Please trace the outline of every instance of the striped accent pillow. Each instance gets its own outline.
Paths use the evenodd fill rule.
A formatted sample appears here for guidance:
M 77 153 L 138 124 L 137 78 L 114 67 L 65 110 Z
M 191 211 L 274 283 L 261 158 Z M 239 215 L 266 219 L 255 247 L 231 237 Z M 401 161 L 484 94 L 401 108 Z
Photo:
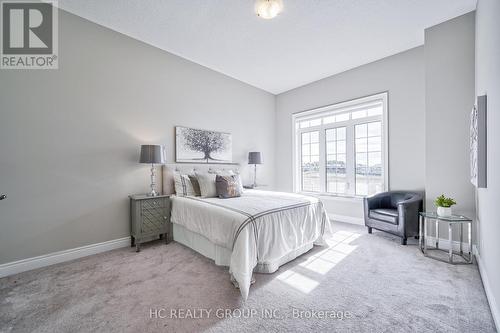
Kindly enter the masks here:
M 193 185 L 189 177 L 189 175 L 183 174 L 179 172 L 175 172 L 174 175 L 174 183 L 176 194 L 176 195 L 181 196 L 196 196 L 196 193 L 193 187 Z

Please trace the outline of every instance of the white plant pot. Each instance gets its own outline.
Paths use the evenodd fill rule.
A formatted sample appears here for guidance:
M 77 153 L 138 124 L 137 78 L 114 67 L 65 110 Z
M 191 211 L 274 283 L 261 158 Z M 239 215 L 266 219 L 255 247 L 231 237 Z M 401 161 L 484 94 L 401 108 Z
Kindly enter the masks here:
M 440 216 L 444 217 L 447 216 L 451 216 L 452 214 L 452 208 L 450 207 L 437 207 L 437 215 Z

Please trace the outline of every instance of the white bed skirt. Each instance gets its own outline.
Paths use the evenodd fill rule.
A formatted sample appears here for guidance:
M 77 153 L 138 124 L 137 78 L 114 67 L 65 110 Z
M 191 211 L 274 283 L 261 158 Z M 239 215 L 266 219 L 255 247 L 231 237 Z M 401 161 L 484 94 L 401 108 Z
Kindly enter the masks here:
M 216 265 L 223 266 L 229 266 L 231 257 L 231 251 L 223 247 L 217 245 L 213 243 L 204 236 L 189 230 L 183 226 L 175 223 L 173 223 L 173 237 L 175 241 L 184 245 L 192 249 L 206 257 L 214 260 Z
M 214 260 L 215 264 L 221 266 L 230 266 L 232 252 L 228 249 L 212 243 L 209 239 L 202 235 L 191 231 L 179 224 L 173 223 L 173 237 L 175 241 L 184 245 L 190 248 L 208 258 Z M 313 242 L 305 244 L 281 257 L 272 261 L 263 262 L 259 262 L 254 269 L 254 272 L 261 273 L 274 273 L 282 265 L 290 261 L 307 252 L 313 248 Z

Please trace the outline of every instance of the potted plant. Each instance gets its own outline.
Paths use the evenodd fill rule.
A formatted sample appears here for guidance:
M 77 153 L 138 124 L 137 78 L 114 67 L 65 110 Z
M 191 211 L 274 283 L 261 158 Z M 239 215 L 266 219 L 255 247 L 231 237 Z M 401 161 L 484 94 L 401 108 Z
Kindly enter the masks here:
M 451 206 L 455 205 L 456 203 L 454 199 L 446 197 L 445 197 L 443 193 L 442 195 L 436 198 L 434 202 L 437 207 L 437 215 L 440 216 L 450 216 L 452 215 L 452 211 Z

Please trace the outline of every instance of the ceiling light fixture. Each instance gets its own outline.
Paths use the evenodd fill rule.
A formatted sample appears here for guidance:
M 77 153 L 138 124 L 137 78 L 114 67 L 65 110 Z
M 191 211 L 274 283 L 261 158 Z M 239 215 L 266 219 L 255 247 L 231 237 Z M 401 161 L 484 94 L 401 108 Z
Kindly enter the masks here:
M 260 17 L 266 19 L 271 19 L 277 16 L 283 9 L 283 1 L 281 0 L 256 0 L 255 5 L 255 13 Z

